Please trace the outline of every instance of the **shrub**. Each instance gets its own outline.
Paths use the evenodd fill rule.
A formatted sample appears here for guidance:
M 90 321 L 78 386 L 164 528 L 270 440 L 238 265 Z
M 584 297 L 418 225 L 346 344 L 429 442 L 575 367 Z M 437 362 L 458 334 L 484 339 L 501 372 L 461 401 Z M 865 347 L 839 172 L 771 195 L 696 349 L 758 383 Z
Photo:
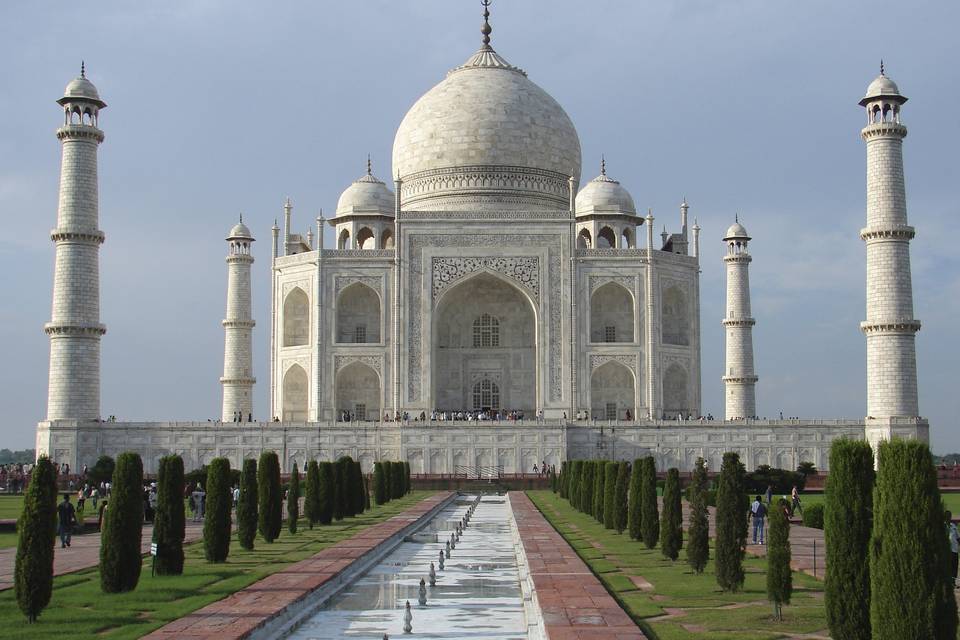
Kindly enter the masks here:
M 184 489 L 185 485 L 183 460 L 179 455 L 163 456 L 159 461 L 157 484 L 157 505 L 154 523 L 153 541 L 157 544 L 157 553 L 154 565 L 154 572 L 159 575 L 180 575 L 183 571 L 184 559 L 183 542 L 185 535 Z
M 830 635 L 838 640 L 871 640 L 869 550 L 873 519 L 874 459 L 873 452 L 868 442 L 843 439 L 833 441 L 830 451 L 829 468 L 825 491 L 825 507 L 823 517 L 827 564 L 830 568 L 825 580 L 825 606 Z M 803 514 L 809 513 L 809 506 Z
M 641 527 L 642 539 L 648 549 L 652 549 L 656 546 L 659 539 L 659 522 L 657 496 L 657 481 L 655 460 L 651 455 L 643 459 L 641 494 L 642 523 Z
M 291 534 L 296 534 L 300 515 L 299 510 L 299 502 L 300 488 L 299 473 L 295 464 L 291 473 L 289 487 L 287 493 L 287 513 L 288 529 Z
M 704 488 L 702 491 L 703 496 L 706 506 L 716 506 L 716 491 Z M 693 491 L 692 485 L 685 488 L 685 499 L 692 504 L 693 502 L 694 491 Z M 706 476 L 704 476 L 705 482 L 704 486 L 706 487 L 708 483 Z
M 319 466 L 316 460 L 311 460 L 308 464 L 305 488 L 304 511 L 310 530 L 319 520 Z
M 567 498 L 567 488 L 566 484 L 569 479 L 569 472 L 568 461 L 562 461 L 558 481 L 558 486 L 557 490 L 559 493 L 561 498 Z
M 370 511 L 370 495 L 368 477 L 367 475 L 362 475 L 363 487 L 364 511 Z
M 717 495 L 715 554 L 716 578 L 722 590 L 736 592 L 742 588 L 745 577 L 743 563 L 747 534 L 747 515 L 749 507 L 744 485 L 744 467 L 736 453 L 726 452 L 723 457 Z
M 100 455 L 93 467 L 88 470 L 88 477 L 92 484 L 98 485 L 102 482 L 111 482 L 115 468 L 115 461 L 110 455 Z
M 388 502 L 393 499 L 394 495 L 393 480 L 394 475 L 392 461 L 383 461 L 381 464 L 383 469 L 386 500 Z
M 567 498 L 573 508 L 579 509 L 579 501 L 580 483 L 582 471 L 582 465 L 580 460 L 575 460 L 570 462 L 568 466 L 570 477 L 567 482 Z
M 593 513 L 596 520 L 602 524 L 603 522 L 604 497 L 605 473 L 606 461 L 599 460 L 594 462 L 595 469 L 594 470 L 593 508 Z
M 17 522 L 18 541 L 15 560 L 14 579 L 17 604 L 30 623 L 35 622 L 41 612 L 51 601 L 54 566 L 54 550 L 57 522 L 57 473 L 48 457 L 42 455 L 34 466 L 24 499 L 21 514 Z
M 680 492 L 679 471 L 675 468 L 670 468 L 668 472 L 665 484 L 663 498 L 663 511 L 661 516 L 660 535 L 660 542 L 663 555 L 671 560 L 676 560 L 682 545 L 682 512 Z
M 408 461 L 403 462 L 404 472 L 404 495 L 408 494 L 411 490 L 411 474 L 410 465 Z
M 253 459 L 245 459 L 243 464 L 240 482 L 240 491 L 237 508 L 237 518 L 238 542 L 243 549 L 253 550 L 258 523 L 258 484 L 257 461 Z
M 363 473 L 360 461 L 354 461 L 352 465 L 352 484 L 354 499 L 354 513 L 359 514 L 363 513 L 365 509 L 365 487 Z
M 615 496 L 614 517 L 615 527 L 618 533 L 622 534 L 626 527 L 627 523 L 627 502 L 630 478 L 629 464 L 622 460 L 618 465 L 615 487 Z
M 385 463 L 379 461 L 374 463 L 374 502 L 378 505 L 382 505 L 389 501 L 389 496 L 387 492 L 387 483 L 385 471 Z
M 318 516 L 319 523 L 325 525 L 330 524 L 333 520 L 335 496 L 335 465 L 331 462 L 321 462 L 319 465 Z
M 349 480 L 346 461 L 350 458 L 342 457 L 334 463 L 334 477 L 335 475 L 334 489 L 333 518 L 338 521 L 350 515 L 349 510 L 351 504 L 348 492 L 348 486 Z
M 638 541 L 642 539 L 642 512 L 641 508 L 642 500 L 643 459 L 638 458 L 634 460 L 632 467 L 628 499 L 628 530 L 631 538 Z
M 126 452 L 118 456 L 112 478 L 111 496 L 103 518 L 100 552 L 100 566 L 101 589 L 107 593 L 119 593 L 133 590 L 138 582 L 142 565 L 141 548 L 142 525 L 144 516 L 143 503 L 143 473 L 142 460 L 137 453 Z
M 688 563 L 696 574 L 701 574 L 705 568 L 709 559 L 709 515 L 706 500 L 708 481 L 704 458 L 698 458 L 696 464 L 691 485 L 688 489 L 692 489 L 692 496 L 689 500 L 691 505 L 690 521 L 688 531 L 688 542 L 686 551 Z
M 229 553 L 231 533 L 232 490 L 230 483 L 230 464 L 227 458 L 220 457 L 212 460 L 208 468 L 208 476 L 205 513 L 203 529 L 205 556 L 208 562 L 218 563 L 225 562 Z
M 403 497 L 405 484 L 404 478 L 405 472 L 405 463 L 398 461 L 394 461 L 391 466 L 392 474 L 391 482 L 392 494 L 392 498 L 399 498 Z
M 950 570 L 948 541 L 944 528 L 944 512 L 937 486 L 937 475 L 927 445 L 919 440 L 893 440 L 879 444 L 879 461 L 874 498 L 874 527 L 870 546 L 871 626 L 874 640 L 910 638 L 954 639 L 957 631 L 957 609 Z
M 789 523 L 785 511 L 780 508 L 775 508 L 769 511 L 769 530 L 767 534 L 767 592 L 768 598 L 773 604 L 777 621 L 782 621 L 782 605 L 790 603 L 792 591 L 791 550 L 789 539 Z
M 580 490 L 580 511 L 591 516 L 593 512 L 594 471 L 594 461 L 583 461 L 583 469 Z
M 811 505 L 804 509 L 802 515 L 803 526 L 824 530 L 824 505 L 820 504 L 814 504 L 816 505 Z
M 606 529 L 614 529 L 616 526 L 616 488 L 617 476 L 619 465 L 615 462 L 607 462 L 605 466 L 604 491 L 603 524 Z
M 760 465 L 755 471 L 746 474 L 745 479 L 746 491 L 752 494 L 764 495 L 768 486 L 772 487 L 774 493 L 782 495 L 789 494 L 795 485 L 800 490 L 804 489 L 806 476 L 798 472 L 772 468 L 767 465 Z
M 275 451 L 265 451 L 261 455 L 257 470 L 258 486 L 257 492 L 258 498 L 258 529 L 260 534 L 266 542 L 271 543 L 279 536 L 282 528 L 282 501 L 279 460 Z

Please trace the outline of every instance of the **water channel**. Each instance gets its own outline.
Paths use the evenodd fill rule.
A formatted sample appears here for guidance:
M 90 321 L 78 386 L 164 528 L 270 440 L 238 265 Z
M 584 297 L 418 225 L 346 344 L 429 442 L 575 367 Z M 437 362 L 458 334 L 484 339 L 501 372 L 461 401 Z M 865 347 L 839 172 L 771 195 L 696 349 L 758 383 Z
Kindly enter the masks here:
M 409 536 L 377 564 L 344 588 L 308 617 L 286 637 L 290 640 L 315 640 L 341 638 L 415 638 L 470 640 L 532 640 L 540 637 L 528 592 L 525 600 L 525 563 L 510 504 L 506 496 L 487 495 L 477 496 L 461 495 L 415 533 Z M 443 569 L 439 569 L 439 557 L 464 517 L 476 501 L 476 507 Z M 403 633 L 406 602 L 410 604 L 412 634 Z M 418 604 L 421 578 L 425 581 L 427 605 Z M 429 578 L 431 561 L 435 566 L 436 585 L 431 587 Z

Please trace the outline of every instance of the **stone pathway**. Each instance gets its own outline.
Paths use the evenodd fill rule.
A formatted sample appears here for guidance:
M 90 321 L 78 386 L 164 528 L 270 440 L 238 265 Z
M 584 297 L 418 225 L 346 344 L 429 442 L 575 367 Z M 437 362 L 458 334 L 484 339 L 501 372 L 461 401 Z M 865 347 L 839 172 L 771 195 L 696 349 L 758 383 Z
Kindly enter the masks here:
M 632 620 L 621 608 L 575 551 L 544 517 L 523 492 L 509 492 L 510 500 L 529 566 L 529 571 L 535 587 L 535 597 L 541 609 L 548 637 L 552 640 L 644 640 L 646 637 Z
M 428 497 L 402 513 L 375 525 L 371 526 L 307 559 L 293 564 L 243 589 L 172 622 L 144 637 L 150 640 L 239 640 L 282 616 L 288 608 L 302 602 L 309 594 L 329 581 L 334 580 L 351 564 L 437 509 L 451 496 L 451 492 L 441 492 Z
M 61 575 L 97 566 L 99 562 L 100 541 L 101 537 L 99 533 L 73 536 L 70 548 L 61 549 L 59 537 L 55 540 L 54 576 Z M 0 590 L 12 588 L 16 554 L 16 547 L 0 549 Z M 193 522 L 189 518 L 186 523 L 185 544 L 202 538 L 202 522 Z M 153 524 L 144 524 L 141 540 L 141 550 L 143 554 L 149 554 L 153 531 Z

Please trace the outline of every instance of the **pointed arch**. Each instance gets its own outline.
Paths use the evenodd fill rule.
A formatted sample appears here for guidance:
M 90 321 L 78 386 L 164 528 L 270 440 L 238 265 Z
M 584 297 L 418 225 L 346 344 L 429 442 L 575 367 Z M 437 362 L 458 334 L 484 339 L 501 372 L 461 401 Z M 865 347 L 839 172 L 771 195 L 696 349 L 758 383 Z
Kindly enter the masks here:
M 381 249 L 391 249 L 395 248 L 395 244 L 393 236 L 393 231 L 389 228 L 383 230 L 381 238 Z
M 351 249 L 350 237 L 350 233 L 348 229 L 343 229 L 340 233 L 338 237 L 338 241 L 337 248 L 341 250 Z
M 690 321 L 687 297 L 679 286 L 671 286 L 663 291 L 661 308 L 662 326 L 662 342 L 666 344 L 681 345 L 689 345 L 689 327 Z
M 633 294 L 627 288 L 616 282 L 608 282 L 595 290 L 591 296 L 590 307 L 590 340 L 595 343 L 608 342 L 635 342 L 634 317 L 634 308 L 635 304 Z
M 636 379 L 632 371 L 621 362 L 611 360 L 594 370 L 591 376 L 591 414 L 594 418 L 610 420 L 618 420 L 627 419 L 628 411 L 631 420 L 636 418 L 635 400 L 636 396 Z
M 371 366 L 359 361 L 354 361 L 336 372 L 335 391 L 335 402 L 338 416 L 348 411 L 352 420 L 375 420 L 380 416 L 381 394 L 381 382 L 379 374 Z
M 305 292 L 299 287 L 295 287 L 287 295 L 284 301 L 282 322 L 283 330 L 283 347 L 309 345 L 309 327 L 310 323 L 309 298 Z
M 670 419 L 681 415 L 686 416 L 694 413 L 690 400 L 689 385 L 689 377 L 687 371 L 680 364 L 672 363 L 666 369 L 663 376 L 663 410 Z
M 375 249 L 376 237 L 373 231 L 368 227 L 363 227 L 357 232 L 356 239 L 357 249 L 368 250 Z
M 592 237 L 590 231 L 586 228 L 582 228 L 577 237 L 577 247 L 583 249 L 587 249 L 592 248 Z
M 308 398 L 308 377 L 305 370 L 298 364 L 294 364 L 288 368 L 283 377 L 282 390 L 282 419 L 286 422 L 307 422 Z
M 336 335 L 338 343 L 379 343 L 381 339 L 381 299 L 375 290 L 365 284 L 357 282 L 350 285 L 341 292 L 337 300 L 336 325 Z
M 611 227 L 605 226 L 598 232 L 597 241 L 597 248 L 616 248 L 616 235 Z

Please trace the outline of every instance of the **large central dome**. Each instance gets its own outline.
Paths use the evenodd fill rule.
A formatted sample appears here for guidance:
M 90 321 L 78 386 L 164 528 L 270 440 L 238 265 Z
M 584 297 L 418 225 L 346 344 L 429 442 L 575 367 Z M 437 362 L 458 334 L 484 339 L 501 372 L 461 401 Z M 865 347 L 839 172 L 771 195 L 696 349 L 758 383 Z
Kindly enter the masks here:
M 529 79 L 523 71 L 509 64 L 485 43 L 465 64 L 450 71 L 445 79 L 420 98 L 405 116 L 396 134 L 393 150 L 393 168 L 402 177 L 401 199 L 403 208 L 410 210 L 494 210 L 565 209 L 569 206 L 569 176 L 580 177 L 581 153 L 578 135 L 568 115 L 552 97 Z

